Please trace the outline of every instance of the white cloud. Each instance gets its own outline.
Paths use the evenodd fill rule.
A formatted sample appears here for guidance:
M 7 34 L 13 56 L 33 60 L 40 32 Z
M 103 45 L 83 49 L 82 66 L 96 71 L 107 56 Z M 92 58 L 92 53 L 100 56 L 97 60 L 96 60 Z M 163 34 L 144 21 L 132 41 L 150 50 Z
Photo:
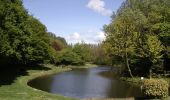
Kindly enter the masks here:
M 90 0 L 86 6 L 91 9 L 94 10 L 94 11 L 99 13 L 105 16 L 111 16 L 112 14 L 112 10 L 105 8 L 105 2 L 102 0 Z
M 75 32 L 66 37 L 66 40 L 69 40 L 67 41 L 73 43 L 80 42 L 81 42 L 81 37 L 79 33 L 77 32 Z
M 85 32 L 81 33 L 75 32 L 67 36 L 66 37 L 67 42 L 70 43 L 74 43 L 72 44 L 76 43 L 79 43 L 83 41 L 83 42 L 93 44 L 97 44 L 101 42 L 105 39 L 105 35 L 103 31 L 93 31 L 92 30 Z
M 106 36 L 105 38 L 105 33 L 102 31 L 98 32 L 97 31 L 97 36 L 96 37 L 98 41 L 102 41 L 105 40 Z
M 72 34 L 72 38 L 78 40 L 80 39 L 80 34 L 77 32 L 76 32 Z

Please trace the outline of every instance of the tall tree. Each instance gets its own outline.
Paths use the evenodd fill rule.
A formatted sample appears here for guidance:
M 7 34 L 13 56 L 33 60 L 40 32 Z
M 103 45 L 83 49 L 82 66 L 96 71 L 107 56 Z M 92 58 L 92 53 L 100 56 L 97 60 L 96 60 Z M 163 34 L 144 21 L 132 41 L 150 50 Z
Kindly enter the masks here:
M 133 59 L 140 59 L 139 55 L 143 55 L 140 53 L 146 54 L 142 56 L 145 59 L 149 59 L 151 66 L 156 62 L 161 59 L 162 55 L 162 51 L 164 50 L 164 45 L 167 49 L 168 45 L 169 33 L 169 18 L 166 16 L 169 16 L 169 5 L 169 1 L 165 0 L 166 1 L 158 0 L 126 0 L 122 5 L 114 16 L 111 23 L 108 25 L 104 27 L 106 35 L 106 41 L 104 42 L 105 46 L 110 54 L 110 55 L 114 56 L 111 58 L 120 58 L 124 59 L 125 65 L 128 69 L 131 76 L 132 76 L 130 69 L 129 64 L 132 63 Z M 151 70 L 152 68 L 153 67 L 149 68 Z
M 107 40 L 110 45 L 113 51 L 112 51 L 114 56 L 118 56 L 122 58 L 124 61 L 124 63 L 129 72 L 130 76 L 133 77 L 129 64 L 129 60 L 131 55 L 134 50 L 135 46 L 134 48 L 134 40 L 133 42 L 134 34 L 135 26 L 134 26 L 135 24 L 133 23 L 135 19 L 134 19 L 135 14 L 131 9 L 127 9 L 125 10 L 120 14 L 122 15 L 118 15 L 113 21 L 110 25 L 106 26 L 105 27 L 106 36 L 107 36 L 106 42 L 107 42 Z
M 24 64 L 41 63 L 49 57 L 48 48 L 49 50 L 49 39 L 48 35 L 46 31 L 46 28 L 40 21 L 33 17 L 28 14 L 28 13 L 23 6 L 21 0 L 0 0 L 0 37 L 0 55 L 1 63 L 8 64 L 10 63 L 15 64 Z
M 85 62 L 86 62 L 90 61 L 91 55 L 90 56 L 90 51 L 87 44 L 83 43 L 78 43 L 74 45 L 73 48 L 73 52 L 74 52 L 81 57 L 81 59 Z

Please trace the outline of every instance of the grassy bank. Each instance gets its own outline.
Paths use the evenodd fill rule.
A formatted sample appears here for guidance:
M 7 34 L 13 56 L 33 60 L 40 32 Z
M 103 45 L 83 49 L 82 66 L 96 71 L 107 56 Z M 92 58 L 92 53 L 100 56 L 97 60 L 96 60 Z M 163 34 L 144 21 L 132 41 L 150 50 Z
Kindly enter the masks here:
M 71 66 L 65 66 L 68 68 L 93 68 L 98 67 L 98 65 L 92 64 L 84 64 L 86 65 L 77 66 L 73 66 L 69 65 Z
M 65 71 L 71 70 L 70 68 L 66 68 L 58 67 L 51 65 L 45 65 L 44 67 L 36 69 L 30 69 L 26 71 L 27 74 L 23 76 L 23 75 L 17 77 L 10 83 L 3 85 L 5 84 L 1 84 L 0 87 L 0 100 L 76 100 L 71 98 L 70 98 L 59 95 L 52 94 L 39 90 L 29 87 L 27 84 L 28 81 L 40 76 L 51 74 L 57 73 Z M 6 76 L 2 76 L 0 77 L 4 77 Z M 3 81 L 2 79 L 1 81 Z
M 105 98 L 107 99 L 100 98 L 102 99 L 96 98 L 92 98 L 88 99 L 82 99 L 85 100 L 136 100 L 133 98 Z
M 121 77 L 120 79 L 134 85 L 139 85 L 139 87 L 142 83 L 142 81 L 140 77 L 129 78 L 127 77 Z M 162 77 L 164 78 L 153 78 L 156 79 L 162 79 L 166 80 L 169 84 L 170 86 L 170 78 L 166 78 Z M 147 77 L 146 79 L 148 79 Z
M 142 84 L 142 81 L 140 77 L 129 78 L 127 77 L 121 77 L 120 79 L 131 84 L 139 86 Z

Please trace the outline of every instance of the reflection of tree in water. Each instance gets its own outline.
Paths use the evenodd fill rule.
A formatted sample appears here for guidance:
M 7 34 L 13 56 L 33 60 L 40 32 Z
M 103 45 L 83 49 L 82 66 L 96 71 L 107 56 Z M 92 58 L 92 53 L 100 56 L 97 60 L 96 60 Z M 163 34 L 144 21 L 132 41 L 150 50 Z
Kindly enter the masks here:
M 106 70 L 98 73 L 98 75 L 99 75 L 105 78 L 110 79 L 106 81 L 105 84 L 107 84 L 105 90 L 106 88 L 106 95 L 109 97 L 121 98 L 128 97 L 141 96 L 141 92 L 139 87 L 135 87 L 131 85 L 120 80 L 119 79 L 120 76 L 118 74 L 117 69 L 113 69 L 112 71 L 110 70 Z
M 118 80 L 112 79 L 114 80 L 110 80 L 110 85 L 108 85 L 107 90 L 108 97 L 117 98 L 133 97 L 138 97 L 142 96 L 142 94 L 140 90 L 140 87 L 136 87 L 124 82 L 120 80 Z
M 51 88 L 49 92 L 53 93 L 60 94 L 67 96 L 78 98 L 93 98 L 91 97 L 100 98 L 109 98 L 116 97 L 116 98 L 140 96 L 140 89 L 134 87 L 128 84 L 124 84 L 126 83 L 122 81 L 120 81 L 111 74 L 106 74 L 110 69 L 108 68 L 97 67 L 99 68 L 83 69 L 76 69 L 68 72 L 64 72 L 56 75 L 48 76 L 41 79 L 43 80 L 38 80 L 39 85 L 43 83 L 45 88 L 46 90 L 47 86 L 44 85 L 51 85 L 49 87 Z M 49 81 L 49 84 L 44 83 L 46 80 L 45 78 L 49 78 L 51 79 L 46 79 Z M 106 76 L 102 76 L 104 73 L 105 75 Z M 53 80 L 51 81 L 48 80 Z M 112 75 L 112 79 L 111 77 Z
M 53 78 L 52 77 L 44 76 L 42 77 L 40 77 L 33 80 L 29 82 L 28 81 L 28 85 L 32 87 L 37 88 L 44 91 L 50 92 L 50 91 L 52 87 L 52 85 L 51 85 L 53 82 Z M 43 81 L 43 85 L 42 83 Z

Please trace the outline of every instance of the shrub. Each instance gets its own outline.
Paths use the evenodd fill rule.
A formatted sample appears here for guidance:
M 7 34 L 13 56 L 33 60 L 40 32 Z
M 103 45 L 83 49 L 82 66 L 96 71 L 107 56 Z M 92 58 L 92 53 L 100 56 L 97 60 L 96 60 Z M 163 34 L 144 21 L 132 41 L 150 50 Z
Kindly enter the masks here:
M 162 79 L 145 79 L 143 82 L 143 92 L 146 97 L 153 98 L 164 98 L 168 96 L 168 88 L 169 86 L 168 82 Z
M 84 65 L 85 62 L 82 60 L 80 56 L 75 53 L 70 49 L 64 49 L 66 50 L 62 50 L 60 53 L 59 58 L 58 56 L 59 62 L 57 63 L 61 64 L 68 65 Z

